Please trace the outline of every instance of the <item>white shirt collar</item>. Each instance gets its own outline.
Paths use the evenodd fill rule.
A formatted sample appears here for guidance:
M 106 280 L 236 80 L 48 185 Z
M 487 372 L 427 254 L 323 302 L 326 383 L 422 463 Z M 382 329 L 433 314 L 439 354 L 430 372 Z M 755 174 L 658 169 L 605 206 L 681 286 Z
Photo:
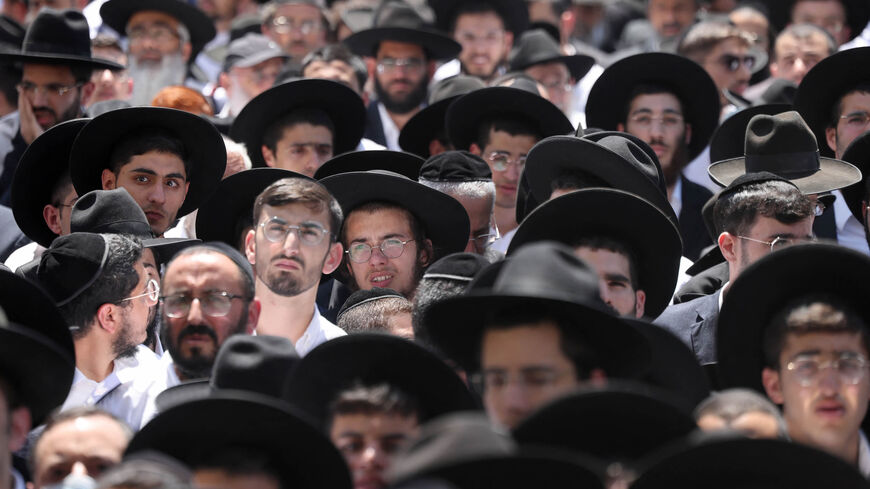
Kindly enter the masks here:
M 858 469 L 865 478 L 870 478 L 870 444 L 862 430 L 859 430 L 858 464 Z
M 724 298 L 724 292 L 727 288 L 731 281 L 727 281 L 719 290 L 718 305 L 718 310 L 721 312 L 722 307 Z
M 387 150 L 401 151 L 398 141 L 400 131 L 392 119 L 382 103 L 378 102 L 377 106 L 379 113 L 382 127 L 384 132 Z
M 669 201 L 674 211 L 675 215 L 679 216 L 681 211 L 682 203 L 682 178 L 678 177 Z
M 318 309 L 315 305 L 311 321 L 303 334 L 295 344 L 294 346 L 300 357 L 305 355 L 310 351 L 320 344 L 337 337 L 347 335 L 344 331 L 329 321 L 320 314 Z
M 854 218 L 842 194 L 838 189 L 832 193 L 836 196 L 834 203 L 835 220 L 838 232 L 843 230 L 848 222 L 849 218 Z

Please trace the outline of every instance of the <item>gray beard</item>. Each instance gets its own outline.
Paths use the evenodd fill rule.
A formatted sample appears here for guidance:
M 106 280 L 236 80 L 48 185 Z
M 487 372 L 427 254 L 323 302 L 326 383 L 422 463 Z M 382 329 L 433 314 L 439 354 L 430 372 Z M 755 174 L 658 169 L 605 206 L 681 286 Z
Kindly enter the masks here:
M 164 88 L 175 85 L 182 85 L 185 78 L 187 66 L 180 53 L 163 56 L 161 63 L 141 62 L 133 59 L 128 70 L 133 82 L 133 89 L 130 103 L 135 106 L 145 106 L 149 105 L 158 92 Z

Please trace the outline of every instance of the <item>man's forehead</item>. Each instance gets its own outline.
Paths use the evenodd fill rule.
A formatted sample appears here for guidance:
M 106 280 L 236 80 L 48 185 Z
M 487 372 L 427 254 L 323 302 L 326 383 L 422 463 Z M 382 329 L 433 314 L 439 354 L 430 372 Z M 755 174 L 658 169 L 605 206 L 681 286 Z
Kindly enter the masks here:
M 163 23 L 173 27 L 176 27 L 179 23 L 178 19 L 167 13 L 161 11 L 151 10 L 137 12 L 130 17 L 127 24 L 127 28 L 130 29 L 137 27 Z
M 389 207 L 377 209 L 356 209 L 350 212 L 345 219 L 346 225 L 348 228 L 352 225 L 360 226 L 360 220 L 364 218 L 368 219 L 367 226 L 362 229 L 355 229 L 356 232 L 365 234 L 368 236 L 347 236 L 351 240 L 366 237 L 373 237 L 373 235 L 384 236 L 398 234 L 407 235 L 411 235 L 411 225 L 410 220 L 412 216 L 410 212 L 404 208 L 398 207 Z M 398 219 L 387 220 L 385 219 L 391 216 Z
M 297 202 L 292 202 L 282 205 L 274 206 L 266 204 L 262 206 L 259 221 L 260 222 L 273 218 L 279 218 L 289 224 L 296 225 L 301 222 L 312 221 L 317 222 L 328 228 L 329 226 L 329 214 L 325 204 L 319 206 Z
M 237 284 L 239 278 L 235 263 L 229 257 L 215 250 L 200 250 L 193 254 L 183 255 L 175 259 L 165 271 L 164 278 L 167 288 L 187 281 L 194 278 L 203 278 L 211 285 L 218 283 L 233 285 Z
M 277 6 L 275 12 L 275 17 L 282 16 L 297 19 L 319 19 L 322 14 L 321 9 L 316 6 L 302 2 L 298 2 L 296 3 L 292 3 L 282 4 Z
M 284 127 L 279 143 L 290 144 L 306 144 L 314 142 L 320 144 L 332 144 L 332 132 L 328 127 L 307 121 L 299 121 Z
M 396 58 L 405 57 L 410 57 L 425 58 L 425 52 L 422 45 L 405 42 L 393 41 L 385 40 L 380 43 L 377 53 L 377 58 L 390 57 Z
M 629 106 L 630 112 L 634 112 L 644 110 L 652 111 L 661 110 L 665 110 L 681 112 L 681 106 L 678 98 L 674 93 L 665 91 L 660 92 L 639 94 L 632 99 Z
M 37 81 L 40 83 L 50 83 L 54 82 L 61 83 L 67 83 L 74 82 L 75 78 L 69 65 L 57 64 L 50 64 L 22 63 L 22 80 L 31 81 Z

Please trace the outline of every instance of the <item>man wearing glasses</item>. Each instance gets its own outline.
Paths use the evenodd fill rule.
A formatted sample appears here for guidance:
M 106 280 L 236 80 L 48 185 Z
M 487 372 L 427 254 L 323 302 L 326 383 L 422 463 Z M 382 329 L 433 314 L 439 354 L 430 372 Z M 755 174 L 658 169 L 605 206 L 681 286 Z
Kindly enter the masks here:
M 262 33 L 268 37 L 282 48 L 285 53 L 297 63 L 301 62 L 307 54 L 325 45 L 329 31 L 329 25 L 325 15 L 325 6 L 322 0 L 274 0 L 264 5 L 261 15 L 263 20 L 261 26 Z
M 245 242 L 246 257 L 255 270 L 255 294 L 261 303 L 261 312 L 257 324 L 257 334 L 280 336 L 290 339 L 301 357 L 324 341 L 346 334 L 321 315 L 315 304 L 317 289 L 323 274 L 331 274 L 341 264 L 343 248 L 337 237 L 342 221 L 342 211 L 335 199 L 322 184 L 303 178 L 285 178 L 270 185 L 257 197 L 253 208 L 254 228 L 248 232 Z

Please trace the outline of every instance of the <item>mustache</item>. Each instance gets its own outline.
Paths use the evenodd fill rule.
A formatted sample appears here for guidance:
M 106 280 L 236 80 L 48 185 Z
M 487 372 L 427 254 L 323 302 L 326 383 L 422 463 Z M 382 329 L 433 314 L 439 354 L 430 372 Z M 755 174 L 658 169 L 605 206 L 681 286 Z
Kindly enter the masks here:
M 273 262 L 280 260 L 291 260 L 296 262 L 303 266 L 305 265 L 304 261 L 297 255 L 297 256 L 278 255 L 274 257 L 270 260 Z
M 219 342 L 217 336 L 213 329 L 207 326 L 199 324 L 192 324 L 187 326 L 178 334 L 177 341 L 179 344 L 181 340 L 187 336 L 198 334 L 199 335 L 206 335 L 212 339 L 215 343 Z
M 57 118 L 57 116 L 56 112 L 52 109 L 48 107 L 41 106 L 37 106 L 32 108 L 33 113 L 36 114 L 40 112 L 49 113 L 52 117 Z

